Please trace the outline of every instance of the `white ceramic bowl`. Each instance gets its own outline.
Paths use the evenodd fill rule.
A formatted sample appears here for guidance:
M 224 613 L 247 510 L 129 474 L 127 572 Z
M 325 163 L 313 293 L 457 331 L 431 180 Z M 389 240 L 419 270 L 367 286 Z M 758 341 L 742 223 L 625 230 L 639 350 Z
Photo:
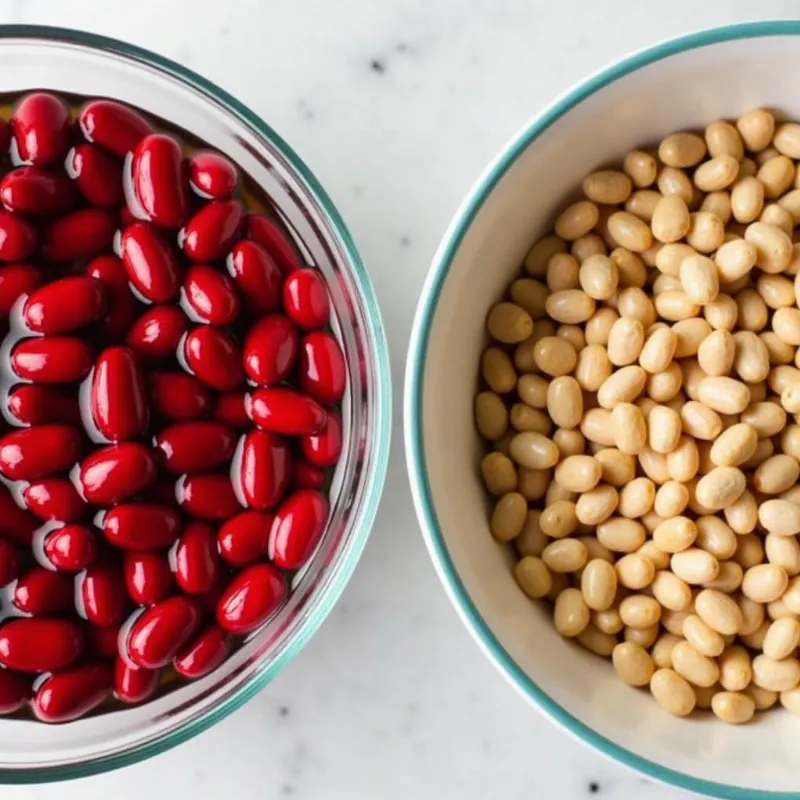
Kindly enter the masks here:
M 700 128 L 716 118 L 733 118 L 748 109 L 762 105 L 800 120 L 800 22 L 770 22 L 736 26 L 693 34 L 639 53 L 586 80 L 529 123 L 485 171 L 457 214 L 438 251 L 420 301 L 408 359 L 405 406 L 407 460 L 418 514 L 431 556 L 452 602 L 480 646 L 513 686 L 554 721 L 605 754 L 656 779 L 708 795 L 746 800 L 800 797 L 797 744 L 800 739 L 800 719 L 776 709 L 743 727 L 728 726 L 713 718 L 677 719 L 659 709 L 648 693 L 629 688 L 616 678 L 610 663 L 561 638 L 552 626 L 550 610 L 527 599 L 513 580 L 509 550 L 493 541 L 487 526 L 487 504 L 477 467 L 482 448 L 474 428 L 472 410 L 487 309 L 500 298 L 531 244 L 552 227 L 554 212 L 573 196 L 584 175 L 604 164 L 619 162 L 626 151 L 677 130 Z

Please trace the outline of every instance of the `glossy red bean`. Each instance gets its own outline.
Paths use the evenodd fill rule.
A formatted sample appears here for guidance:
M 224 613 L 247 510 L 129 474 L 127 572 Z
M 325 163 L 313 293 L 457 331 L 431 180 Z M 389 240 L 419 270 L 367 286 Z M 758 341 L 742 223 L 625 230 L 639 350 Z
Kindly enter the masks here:
M 186 255 L 192 260 L 198 262 L 214 262 L 224 257 L 239 237 L 244 217 L 243 207 L 238 200 L 213 200 L 197 210 L 179 234 L 179 243 Z
M 70 119 L 68 107 L 61 99 L 47 92 L 35 92 L 25 96 L 14 109 L 12 115 L 12 127 L 18 153 L 22 160 L 38 166 L 54 164 L 61 159 L 67 150 L 70 133 Z
M 11 308 L 21 295 L 29 294 L 41 285 L 44 281 L 44 274 L 42 270 L 36 267 L 25 264 L 10 264 L 0 267 L 0 321 L 7 316 Z
M 239 314 L 240 301 L 235 287 L 231 279 L 221 271 L 208 265 L 197 264 L 187 270 L 184 281 L 183 290 L 186 301 L 199 321 L 222 326 L 231 324 Z
M 10 432 L 0 439 L 0 473 L 10 480 L 34 481 L 56 473 L 66 471 L 77 461 L 80 454 L 80 437 L 75 428 L 66 425 L 50 424 Z
M 84 575 L 79 577 L 80 595 L 79 605 L 85 618 L 93 625 L 104 627 L 120 625 L 126 615 L 127 599 L 122 568 L 116 564 L 109 562 L 97 562 L 88 567 Z
M 101 281 L 88 276 L 72 276 L 56 280 L 34 291 L 25 302 L 23 309 L 23 318 L 28 327 L 33 331 L 46 334 L 57 334 L 70 332 L 83 327 L 98 319 L 105 313 L 107 303 L 105 287 Z
M 237 388 L 243 382 L 243 374 L 241 366 L 241 356 L 238 346 L 228 333 L 212 326 L 198 326 L 189 333 L 184 342 L 184 355 L 186 363 L 196 377 L 208 386 L 219 391 L 229 391 Z
M 252 394 L 251 403 L 251 413 L 254 423 L 263 430 L 289 435 L 303 435 L 316 433 L 322 429 L 326 420 L 326 412 L 315 400 L 294 390 L 277 387 L 259 389 Z
M 247 634 L 262 625 L 284 602 L 288 593 L 287 583 L 282 574 L 271 565 L 263 563 L 247 567 L 235 576 L 223 593 L 218 603 L 216 616 L 219 624 L 225 631 L 234 634 Z
M 302 452 L 307 461 L 320 468 L 328 468 L 333 466 L 338 462 L 343 446 L 343 433 L 340 415 L 337 411 L 329 410 L 326 422 L 321 431 L 315 434 L 302 437 L 300 443 Z
M 304 489 L 294 492 L 283 502 L 277 512 L 271 528 L 268 549 L 268 555 L 278 567 L 291 570 L 300 568 L 310 557 L 317 545 L 324 531 L 328 514 L 328 502 L 324 495 L 317 491 Z
M 210 410 L 212 401 L 210 391 L 195 376 L 180 372 L 152 371 L 148 377 L 150 401 L 154 412 L 169 420 L 192 420 L 201 418 Z
M 127 274 L 121 260 L 114 255 L 103 255 L 93 259 L 87 267 L 86 274 L 103 282 L 106 287 L 106 292 L 108 300 L 108 309 L 103 321 L 103 327 L 105 335 L 113 340 L 120 338 L 127 332 L 133 320 L 135 311 L 135 301 L 129 287 Z
M 168 305 L 158 305 L 146 309 L 131 327 L 126 338 L 127 343 L 142 360 L 151 361 L 174 357 L 181 338 L 188 328 L 188 319 L 179 307 Z
M 80 718 L 96 708 L 110 696 L 113 686 L 113 671 L 110 665 L 103 662 L 91 662 L 56 673 L 49 677 L 39 686 L 31 705 L 35 715 L 40 721 L 50 723 L 64 723 Z
M 101 659 L 112 660 L 116 659 L 118 651 L 119 626 L 102 627 L 98 626 L 88 625 L 86 634 L 88 646 L 88 652 Z
M 345 388 L 347 371 L 342 351 L 337 341 L 329 332 L 313 332 L 306 335 L 301 342 L 298 376 L 302 389 L 325 405 L 335 405 L 341 401 Z
M 273 218 L 261 213 L 249 213 L 245 219 L 244 238 L 255 241 L 264 248 L 271 255 L 282 272 L 286 274 L 305 266 L 295 247 L 279 223 Z
M 132 625 L 127 640 L 127 655 L 136 666 L 153 669 L 166 666 L 191 638 L 197 630 L 201 617 L 199 608 L 196 601 L 183 595 L 176 595 L 160 602 L 144 611 Z
M 22 570 L 23 560 L 21 551 L 13 544 L 3 539 L 0 539 L 0 586 L 4 586 L 19 576 Z
M 188 594 L 203 594 L 213 589 L 217 582 L 220 572 L 215 531 L 205 522 L 191 522 L 183 531 L 178 541 L 174 556 L 174 568 L 176 583 L 181 590 Z
M 185 647 L 173 660 L 173 667 L 178 674 L 189 679 L 197 679 L 210 673 L 225 660 L 230 652 L 232 643 L 230 636 L 216 625 L 211 625 Z
M 246 337 L 243 348 L 244 368 L 249 378 L 261 385 L 270 385 L 281 382 L 288 374 L 295 362 L 298 354 L 299 342 L 297 330 L 291 321 L 280 314 L 269 314 L 258 320 L 251 328 Z
M 31 682 L 29 678 L 11 670 L 5 669 L 0 671 L 0 715 L 6 715 L 14 713 L 24 707 L 31 695 Z
M 291 469 L 291 453 L 285 441 L 279 436 L 265 431 L 255 430 L 246 436 L 242 451 L 239 478 L 243 495 L 248 507 L 257 510 L 266 510 L 274 507 L 285 493 L 288 486 Z
M 0 536 L 6 539 L 29 548 L 32 541 L 34 532 L 41 526 L 41 522 L 32 514 L 18 505 L 8 489 L 0 483 Z
M 140 552 L 125 552 L 123 561 L 124 582 L 128 595 L 135 604 L 146 606 L 153 605 L 166 597 L 173 589 L 173 576 L 167 556 L 163 552 L 149 551 Z
M 36 167 L 19 167 L 6 174 L 0 182 L 0 201 L 6 210 L 19 214 L 34 216 L 43 216 L 63 213 L 71 209 L 75 204 L 75 192 L 69 179 L 63 174 L 49 171 Z
M 180 144 L 173 136 L 157 133 L 144 137 L 137 145 L 133 156 L 131 168 L 131 178 L 134 195 L 141 208 L 152 222 L 159 227 L 169 229 L 179 229 L 187 218 L 189 205 L 188 182 Z
M 324 470 L 314 465 L 303 458 L 295 457 L 293 461 L 292 470 L 292 476 L 290 482 L 291 487 L 298 489 L 321 489 L 325 482 L 325 474 Z
M 122 170 L 120 165 L 95 145 L 82 143 L 72 148 L 68 153 L 65 160 L 65 169 L 67 174 L 74 182 L 79 192 L 89 204 L 103 208 L 115 208 L 123 202 Z
M 230 478 L 227 474 L 204 473 L 190 475 L 181 480 L 177 493 L 181 509 L 187 514 L 198 519 L 220 521 L 235 515 L 243 510 L 234 492 Z
M 253 511 L 245 511 L 225 521 L 218 531 L 217 537 L 218 549 L 221 556 L 226 562 L 235 567 L 243 567 L 252 564 L 266 556 L 270 530 L 273 518 L 272 514 Z
M 232 457 L 236 445 L 237 437 L 229 427 L 216 421 L 193 421 L 172 425 L 162 430 L 155 436 L 155 445 L 160 454 L 161 463 L 167 471 L 177 474 L 201 472 L 209 470 L 226 462 Z
M 0 213 L 0 261 L 13 262 L 22 261 L 32 254 L 36 247 L 37 241 L 37 235 L 36 230 L 31 223 L 9 211 L 2 209 Z
M 8 405 L 9 411 L 19 423 L 26 426 L 47 423 L 56 423 L 61 422 L 74 425 L 81 425 L 79 404 L 77 396 L 61 392 L 57 389 L 42 385 L 27 384 L 18 386 L 9 394 Z
M 71 336 L 48 336 L 28 339 L 21 341 L 12 352 L 11 361 L 12 370 L 21 378 L 36 383 L 55 385 L 67 384 L 79 381 L 91 371 L 93 356 L 89 345 L 82 339 Z
M 330 305 L 328 293 L 324 280 L 318 270 L 304 268 L 295 271 L 288 275 L 283 285 L 283 307 L 288 316 L 301 328 L 311 330 L 324 327 L 328 324 L 330 315 Z
M 78 477 L 83 495 L 89 503 L 100 506 L 109 506 L 118 504 L 138 494 L 154 482 L 157 476 L 157 463 L 155 455 L 150 448 L 136 442 L 125 442 L 95 450 L 81 462 Z
M 42 238 L 41 253 L 47 261 L 59 263 L 88 260 L 110 248 L 117 229 L 117 221 L 114 214 L 106 210 L 94 208 L 84 208 L 72 212 L 55 220 L 45 227 Z
M 59 618 L 36 617 L 9 621 L 0 628 L 0 664 L 10 669 L 25 673 L 40 673 L 63 669 L 73 663 L 82 655 L 85 645 L 84 638 L 80 628 L 74 622 Z
M 30 511 L 44 521 L 58 520 L 67 523 L 77 522 L 85 516 L 88 508 L 86 503 L 80 496 L 71 482 L 65 478 L 52 477 L 31 482 L 24 491 L 23 495 Z
M 180 287 L 180 275 L 175 256 L 169 244 L 152 224 L 144 222 L 136 222 L 125 229 L 120 239 L 120 254 L 130 281 L 143 297 L 155 303 L 167 302 L 177 297 Z
M 249 395 L 243 392 L 218 393 L 212 416 L 217 420 L 226 424 L 235 429 L 249 429 L 251 425 L 251 420 L 248 413 L 249 401 Z
M 151 697 L 159 686 L 160 678 L 160 670 L 153 670 L 131 666 L 119 657 L 114 664 L 114 689 L 115 695 L 120 701 L 131 704 L 141 703 Z
M 67 573 L 53 571 L 36 565 L 19 578 L 14 589 L 12 600 L 15 606 L 22 612 L 36 616 L 59 613 L 72 607 L 74 596 L 74 583 L 73 576 Z
M 113 545 L 124 550 L 149 550 L 169 547 L 178 537 L 180 530 L 180 517 L 176 510 L 170 507 L 152 504 L 137 503 L 119 505 L 108 511 L 103 520 L 103 531 L 106 538 Z
M 84 569 L 94 562 L 97 554 L 97 547 L 95 537 L 91 530 L 85 525 L 69 524 L 49 532 L 44 541 L 44 553 L 51 564 L 61 571 L 70 572 L 78 572 Z
M 252 313 L 258 315 L 276 310 L 279 306 L 282 275 L 271 255 L 260 245 L 253 241 L 243 240 L 234 245 L 227 259 L 227 269 L 242 293 L 246 307 Z
M 131 108 L 112 100 L 95 100 L 86 104 L 80 112 L 78 123 L 85 139 L 99 145 L 119 158 L 124 158 L 127 153 L 133 151 L 141 140 L 153 130 L 151 124 Z
M 225 199 L 231 197 L 235 192 L 238 182 L 238 172 L 234 164 L 224 155 L 216 151 L 198 150 L 191 154 L 188 161 L 190 183 L 195 192 L 204 198 L 217 199 Z
M 91 384 L 90 403 L 93 420 L 101 434 L 110 441 L 122 441 L 137 438 L 144 432 L 148 421 L 148 408 L 143 376 L 139 362 L 133 351 L 129 347 L 114 346 L 103 351 L 96 362 Z

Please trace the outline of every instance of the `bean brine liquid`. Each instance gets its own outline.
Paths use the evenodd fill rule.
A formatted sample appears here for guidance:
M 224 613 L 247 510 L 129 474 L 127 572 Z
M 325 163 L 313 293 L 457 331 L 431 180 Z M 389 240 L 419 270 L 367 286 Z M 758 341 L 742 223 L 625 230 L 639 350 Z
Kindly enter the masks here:
M 341 407 L 347 372 L 339 343 L 329 328 L 329 298 L 322 275 L 304 260 L 268 202 L 227 157 L 123 104 L 105 99 L 83 100 L 36 92 L 11 100 L 10 121 L 0 121 L 0 587 L 0 714 L 32 715 L 44 722 L 67 722 L 96 710 L 114 710 L 121 703 L 138 703 L 216 669 L 243 638 L 265 624 L 288 599 L 291 575 L 309 561 L 329 517 L 327 488 L 342 447 Z

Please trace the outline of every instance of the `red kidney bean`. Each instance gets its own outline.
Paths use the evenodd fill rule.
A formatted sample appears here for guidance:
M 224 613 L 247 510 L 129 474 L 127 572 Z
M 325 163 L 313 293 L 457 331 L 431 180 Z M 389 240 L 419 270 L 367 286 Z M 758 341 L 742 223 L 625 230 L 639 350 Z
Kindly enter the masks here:
M 302 437 L 300 441 L 302 453 L 309 462 L 317 467 L 328 468 L 336 464 L 341 454 L 343 445 L 343 436 L 341 420 L 338 412 L 331 410 L 328 414 L 326 422 L 321 431 L 315 434 Z
M 214 262 L 224 257 L 239 236 L 242 227 L 244 212 L 242 205 L 236 200 L 213 200 L 200 208 L 191 218 L 179 235 L 179 242 L 185 254 L 195 262 Z
M 113 672 L 109 664 L 101 662 L 91 662 L 51 675 L 40 685 L 32 702 L 32 708 L 36 717 L 42 722 L 55 723 L 65 723 L 82 717 L 97 707 L 109 697 L 113 686 Z
M 148 448 L 138 442 L 124 442 L 94 451 L 80 463 L 79 480 L 82 492 L 87 501 L 95 505 L 104 506 L 116 505 L 139 493 L 155 481 L 157 474 L 157 463 L 154 453 Z
M 328 292 L 321 274 L 316 269 L 304 268 L 295 271 L 288 275 L 283 285 L 283 306 L 288 316 L 301 328 L 311 330 L 324 327 L 328 324 L 330 315 L 330 306 Z
M 191 522 L 183 531 L 178 541 L 174 557 L 176 582 L 181 590 L 188 594 L 203 594 L 213 589 L 217 582 L 220 573 L 216 537 L 213 529 L 205 522 Z
M 138 503 L 136 504 L 121 504 L 108 511 L 103 519 L 103 531 L 107 540 L 116 547 L 126 550 L 145 550 L 169 547 L 178 537 L 180 530 L 180 517 L 176 510 L 167 506 Z
M 22 555 L 19 549 L 13 544 L 3 539 L 0 539 L 0 586 L 4 586 L 19 576 L 22 569 Z
M 46 166 L 59 161 L 67 150 L 70 133 L 70 119 L 68 107 L 61 99 L 47 92 L 37 92 L 26 95 L 12 112 L 12 126 L 18 152 L 22 160 L 38 166 Z
M 188 215 L 189 200 L 187 178 L 180 144 L 173 136 L 156 133 L 144 137 L 137 145 L 132 159 L 131 174 L 133 190 L 137 201 L 152 222 L 159 227 L 169 229 L 179 229 Z
M 42 270 L 36 267 L 25 264 L 10 264 L 0 267 L 0 320 L 6 317 L 13 305 L 22 294 L 29 294 L 41 285 L 44 280 L 44 274 Z M 2 250 L 2 244 L 0 244 L 0 250 Z
M 255 430 L 246 436 L 243 447 L 240 469 L 240 480 L 242 491 L 248 507 L 258 510 L 267 510 L 276 505 L 285 493 L 288 486 L 291 466 L 291 454 L 285 441 L 280 437 L 267 431 Z
M 0 212 L 0 261 L 14 262 L 26 259 L 35 250 L 37 242 L 37 235 L 36 230 L 31 223 L 3 208 Z
M 36 167 L 20 167 L 6 174 L 0 182 L 0 200 L 6 209 L 18 214 L 37 216 L 65 213 L 75 205 L 75 192 L 68 178 L 64 174 L 52 172 Z
M 269 385 L 281 382 L 288 374 L 298 355 L 299 343 L 297 331 L 292 322 L 282 315 L 271 314 L 262 317 L 251 328 L 246 337 L 243 350 L 245 371 L 250 379 L 261 385 Z
M 56 280 L 34 291 L 28 298 L 23 307 L 23 318 L 28 327 L 33 331 L 46 334 L 55 334 L 66 333 L 85 326 L 99 318 L 105 313 L 107 301 L 104 284 L 95 278 L 83 276 L 72 276 Z
M 155 446 L 160 452 L 161 462 L 167 471 L 177 474 L 203 472 L 225 463 L 232 457 L 237 439 L 233 431 L 226 425 L 213 421 L 191 421 L 172 425 L 162 430 L 155 436 Z
M 47 261 L 59 263 L 88 260 L 110 248 L 117 229 L 117 221 L 114 215 L 106 210 L 94 208 L 84 208 L 72 212 L 53 221 L 44 229 L 41 250 L 42 255 Z
M 44 553 L 51 564 L 61 571 L 70 572 L 79 572 L 92 564 L 96 557 L 97 547 L 94 535 L 89 528 L 83 525 L 69 524 L 49 532 L 44 541 Z
M 252 394 L 251 403 L 251 413 L 254 423 L 263 430 L 290 435 L 303 435 L 316 433 L 322 429 L 326 420 L 326 412 L 315 400 L 294 390 L 276 387 L 259 389 Z
M 25 673 L 39 673 L 53 671 L 65 668 L 78 659 L 84 651 L 85 644 L 81 629 L 74 623 L 68 620 L 59 618 L 35 617 L 24 619 L 16 619 L 6 623 L 0 630 L 0 664 L 8 668 Z
M 88 649 L 90 653 L 100 658 L 108 660 L 112 660 L 116 658 L 118 653 L 119 626 L 101 627 L 100 626 L 88 625 L 86 634 L 88 643 Z
M 282 574 L 270 564 L 255 564 L 244 569 L 231 581 L 218 602 L 216 617 L 220 627 L 232 634 L 246 634 L 261 626 L 282 604 L 289 593 L 286 581 Z
M 237 388 L 243 380 L 239 348 L 228 333 L 212 326 L 198 326 L 190 332 L 184 341 L 184 352 L 186 363 L 197 378 L 210 387 L 219 391 L 229 391 Z
M 198 519 L 217 521 L 227 519 L 243 510 L 234 492 L 229 476 L 215 473 L 201 473 L 187 476 L 182 482 L 178 495 L 181 508 L 187 514 Z
M 28 511 L 19 507 L 8 489 L 0 483 L 0 536 L 23 546 L 29 547 L 32 541 L 34 532 L 41 526 L 41 522 Z
M 238 316 L 240 305 L 239 297 L 231 279 L 219 270 L 207 265 L 197 264 L 187 270 L 184 281 L 183 289 L 186 300 L 200 321 L 221 326 L 231 324 Z
M 287 236 L 278 222 L 273 218 L 261 213 L 251 213 L 246 215 L 245 222 L 244 238 L 255 241 L 264 248 L 274 259 L 277 265 L 285 275 L 305 266 L 296 249 Z
M 318 491 L 303 489 L 295 492 L 286 499 L 277 511 L 271 528 L 268 549 L 268 555 L 278 567 L 291 570 L 300 568 L 308 559 L 316 547 L 324 531 L 328 514 L 328 502 L 324 495 Z
M 72 607 L 74 596 L 74 583 L 73 576 L 67 573 L 53 571 L 36 565 L 19 578 L 13 592 L 13 603 L 22 612 L 36 616 L 59 613 Z
M 180 276 L 178 266 L 172 249 L 154 226 L 145 222 L 136 222 L 125 229 L 120 239 L 120 254 L 130 281 L 146 299 L 156 303 L 166 302 L 177 297 L 180 287 Z
M 252 313 L 258 315 L 276 310 L 279 304 L 282 275 L 271 255 L 260 245 L 253 241 L 243 240 L 234 245 L 227 259 L 227 269 L 242 293 L 246 307 Z
M 166 666 L 191 638 L 198 628 L 201 617 L 198 605 L 193 599 L 182 595 L 176 595 L 160 602 L 144 611 L 132 625 L 126 643 L 128 657 L 136 666 L 153 669 Z
M 78 144 L 68 152 L 65 162 L 65 169 L 68 176 L 72 178 L 79 192 L 89 204 L 103 208 L 115 208 L 123 202 L 122 170 L 120 165 L 104 153 L 100 148 L 90 144 Z
M 112 100 L 95 100 L 86 104 L 81 111 L 78 120 L 81 131 L 86 139 L 99 145 L 119 158 L 124 158 L 127 153 L 134 150 L 140 141 L 153 130 L 151 124 L 131 108 Z
M 212 413 L 215 419 L 226 424 L 235 429 L 249 429 L 252 423 L 248 414 L 249 400 L 249 394 L 242 392 L 219 393 Z
M 19 480 L 34 481 L 68 469 L 77 461 L 80 453 L 80 439 L 76 429 L 65 425 L 49 424 L 10 432 L 0 439 L 0 473 L 10 480 Z
M 163 552 L 147 551 L 125 552 L 123 559 L 123 569 L 125 586 L 129 596 L 134 603 L 145 606 L 154 605 L 166 597 L 171 591 L 173 587 L 173 576 L 167 556 Z
M 234 195 L 238 182 L 238 172 L 234 164 L 224 155 L 214 151 L 200 150 L 195 152 L 188 158 L 190 185 L 201 197 L 213 199 L 226 199 Z
M 219 553 L 226 562 L 235 567 L 242 567 L 247 566 L 261 559 L 266 555 L 270 530 L 273 518 L 272 514 L 253 511 L 245 511 L 225 521 L 218 531 L 217 540 Z
M 131 704 L 140 703 L 152 696 L 158 687 L 160 680 L 160 670 L 153 670 L 131 666 L 119 657 L 114 664 L 114 691 L 117 698 L 123 702 Z
M 291 486 L 296 489 L 321 489 L 325 482 L 325 471 L 302 458 L 295 457 L 293 461 L 292 470 L 292 476 L 290 482 Z
M 143 376 L 138 360 L 130 348 L 116 346 L 105 349 L 97 359 L 92 380 L 90 400 L 93 419 L 101 434 L 110 441 L 121 441 L 135 438 L 141 435 L 147 426 L 148 412 Z
M 181 651 L 176 656 L 173 661 L 173 667 L 178 674 L 189 679 L 197 679 L 210 673 L 226 659 L 231 649 L 231 637 L 216 625 L 210 625 Z
M 12 714 L 24 707 L 31 695 L 31 680 L 20 674 L 7 669 L 0 670 L 0 715 Z
M 91 349 L 84 340 L 71 336 L 49 336 L 45 337 L 26 339 L 19 343 L 12 352 L 11 361 L 12 368 L 19 377 L 36 383 L 58 385 L 77 382 L 86 376 L 91 369 L 93 357 Z
M 126 272 L 121 260 L 113 255 L 102 255 L 92 260 L 87 267 L 85 274 L 101 281 L 105 284 L 108 301 L 108 310 L 103 321 L 103 325 L 106 335 L 114 340 L 126 333 L 134 317 L 135 307 L 134 298 L 130 291 Z
M 191 420 L 203 417 L 210 409 L 212 400 L 209 390 L 195 377 L 182 372 L 153 371 L 148 375 L 150 401 L 155 412 L 163 417 L 173 420 Z
M 87 509 L 87 504 L 80 496 L 71 482 L 64 478 L 46 478 L 30 483 L 23 494 L 30 511 L 44 521 L 58 520 L 67 523 L 77 522 L 85 516 Z
M 127 600 L 122 569 L 115 564 L 108 562 L 96 562 L 90 566 L 79 580 L 81 605 L 86 619 L 93 625 L 104 627 L 119 625 L 125 619 Z
M 300 350 L 299 380 L 302 389 L 326 405 L 334 405 L 340 402 L 344 394 L 347 372 L 343 354 L 338 342 L 330 333 L 317 331 L 307 334 L 303 339 Z
M 8 408 L 10 412 L 20 424 L 28 426 L 41 424 L 62 422 L 68 424 L 81 425 L 80 410 L 77 396 L 61 393 L 56 389 L 42 385 L 27 384 L 19 386 L 12 391 L 8 400 Z
M 145 310 L 132 326 L 127 334 L 126 341 L 142 360 L 158 360 L 175 356 L 180 340 L 188 326 L 188 319 L 180 308 L 168 305 L 158 305 Z

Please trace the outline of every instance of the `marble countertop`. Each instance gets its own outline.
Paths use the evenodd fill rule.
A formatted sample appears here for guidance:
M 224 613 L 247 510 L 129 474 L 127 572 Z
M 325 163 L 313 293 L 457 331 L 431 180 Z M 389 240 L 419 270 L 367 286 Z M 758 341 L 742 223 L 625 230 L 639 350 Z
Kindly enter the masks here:
M 797 16 L 793 0 L 727 0 L 724 4 L 674 0 L 588 2 L 584 0 L 348 0 L 343 4 L 320 0 L 171 0 L 4 0 L 0 23 L 37 23 L 80 28 L 128 40 L 184 63 L 239 97 L 288 139 L 325 185 L 351 227 L 376 286 L 390 340 L 395 388 L 394 448 L 380 515 L 358 571 L 329 619 L 289 669 L 246 706 L 209 731 L 167 753 L 124 770 L 55 787 L 2 787 L 2 800 L 154 800 L 181 799 L 403 800 L 407 798 L 549 798 L 571 800 L 593 795 L 611 800 L 671 800 L 681 793 L 648 782 L 582 747 L 531 709 L 500 678 L 468 636 L 442 592 L 422 544 L 407 485 L 401 436 L 401 394 L 406 348 L 417 296 L 435 247 L 457 205 L 484 165 L 528 117 L 580 78 L 628 52 L 691 29 L 750 19 Z

